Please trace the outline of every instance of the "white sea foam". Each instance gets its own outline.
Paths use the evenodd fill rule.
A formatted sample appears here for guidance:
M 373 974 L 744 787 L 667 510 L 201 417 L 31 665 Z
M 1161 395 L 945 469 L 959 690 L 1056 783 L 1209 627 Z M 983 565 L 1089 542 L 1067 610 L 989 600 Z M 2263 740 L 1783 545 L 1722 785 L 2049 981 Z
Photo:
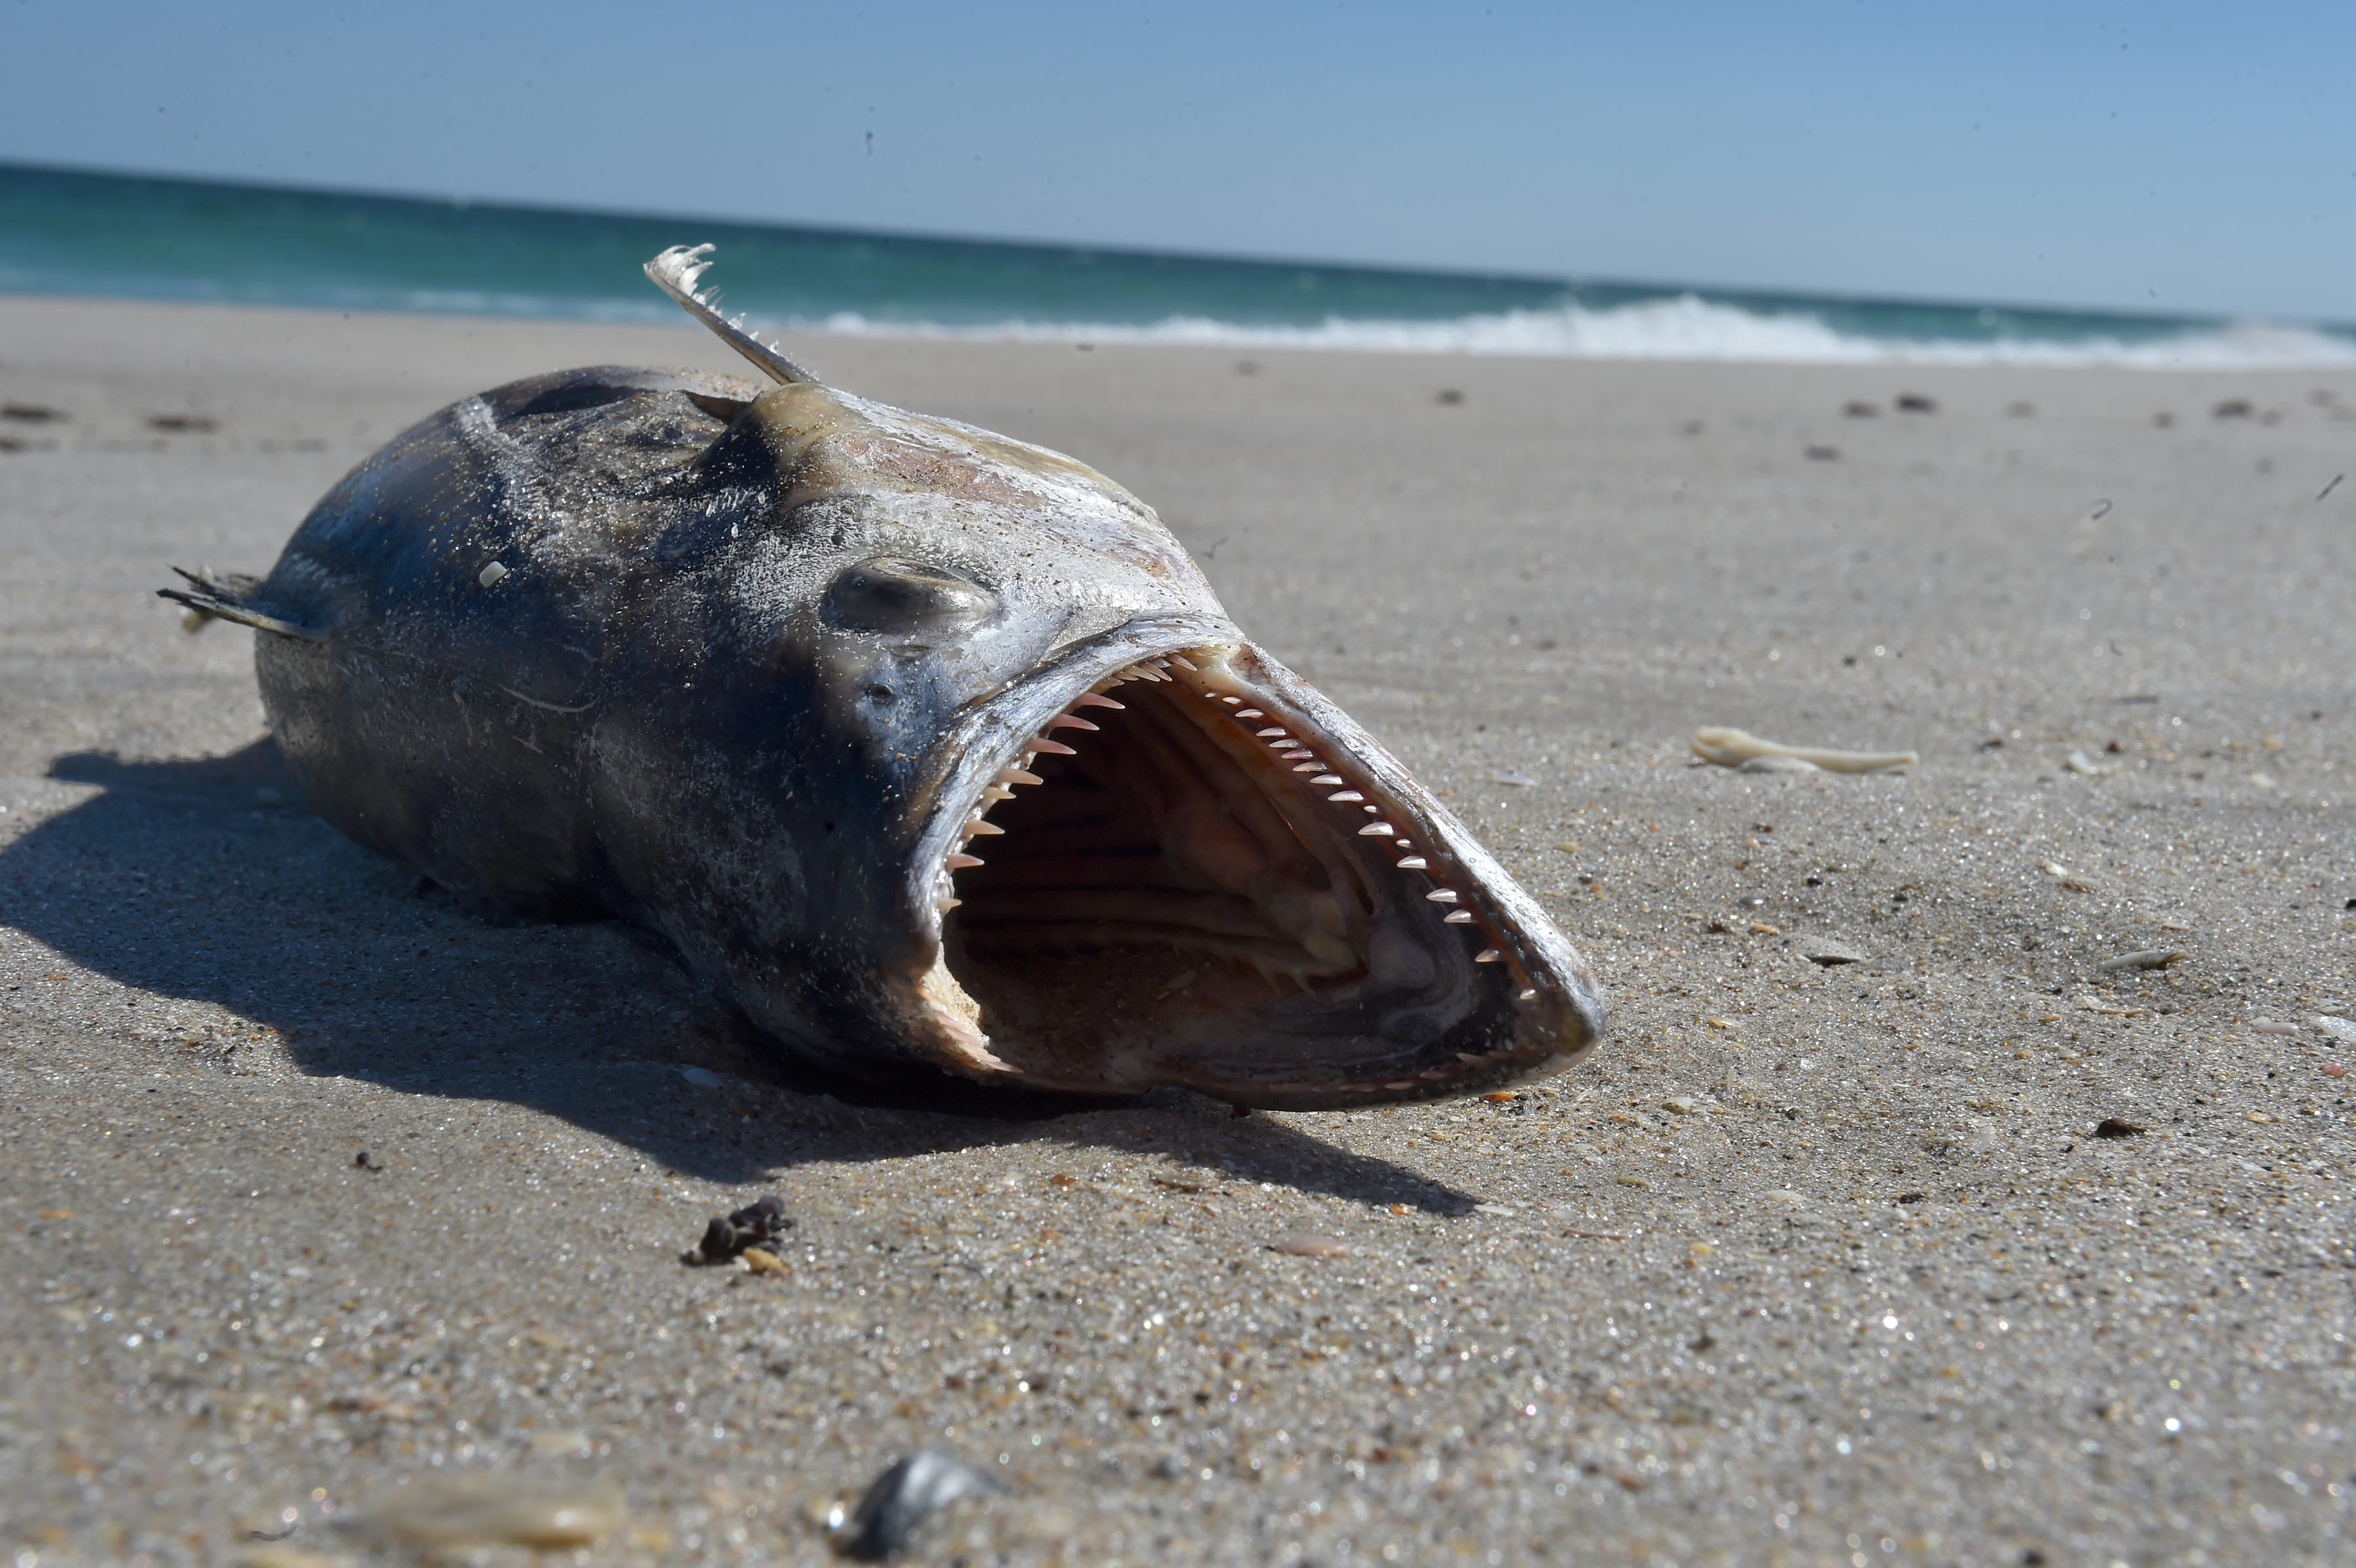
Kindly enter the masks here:
M 1909 339 L 1844 333 L 1807 312 L 1760 313 L 1689 295 L 1606 308 L 1564 307 L 1425 321 L 1332 319 L 1314 327 L 1248 326 L 1201 317 L 1175 317 L 1147 326 L 1013 321 L 969 328 L 881 321 L 845 312 L 806 324 L 845 333 L 1014 340 L 1165 343 L 1267 348 L 1597 359 L 1858 364 L 2113 366 L 2147 370 L 2226 370 L 2356 366 L 2356 340 L 2297 325 L 2242 321 L 2140 342 L 2108 337 Z

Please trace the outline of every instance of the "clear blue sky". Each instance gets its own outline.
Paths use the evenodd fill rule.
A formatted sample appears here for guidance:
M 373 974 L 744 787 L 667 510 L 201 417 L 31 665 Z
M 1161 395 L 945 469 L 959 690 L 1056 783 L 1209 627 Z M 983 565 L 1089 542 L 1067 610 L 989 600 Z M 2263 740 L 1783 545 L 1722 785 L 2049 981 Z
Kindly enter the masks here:
M 961 235 L 1806 290 L 2356 319 L 2356 0 L 2140 0 L 1409 6 L 1392 5 L 583 5 L 56 4 L 0 0 L 0 159 Z

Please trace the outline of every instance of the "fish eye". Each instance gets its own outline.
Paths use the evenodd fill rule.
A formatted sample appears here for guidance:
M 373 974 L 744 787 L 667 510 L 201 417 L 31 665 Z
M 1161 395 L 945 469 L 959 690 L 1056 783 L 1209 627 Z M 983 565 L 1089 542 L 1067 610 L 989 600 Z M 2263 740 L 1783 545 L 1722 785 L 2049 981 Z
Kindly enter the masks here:
M 827 621 L 843 629 L 884 633 L 942 632 L 970 626 L 988 618 L 997 608 L 997 596 L 987 588 L 947 569 L 894 557 L 874 557 L 843 568 L 829 586 L 824 602 Z

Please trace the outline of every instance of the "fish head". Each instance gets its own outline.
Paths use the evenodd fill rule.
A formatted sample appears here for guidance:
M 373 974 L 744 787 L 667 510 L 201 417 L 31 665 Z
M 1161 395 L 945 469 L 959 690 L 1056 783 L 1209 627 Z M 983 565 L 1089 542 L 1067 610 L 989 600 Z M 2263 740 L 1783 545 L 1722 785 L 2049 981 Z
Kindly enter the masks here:
M 1604 1009 L 1584 962 L 1542 911 L 1439 800 L 1348 715 L 1245 635 L 1152 510 L 1085 463 L 968 425 L 889 408 L 826 386 L 698 289 L 712 247 L 675 247 L 647 263 L 648 277 L 775 381 L 697 463 L 680 542 L 720 568 L 680 582 L 723 621 L 671 641 L 673 657 L 738 659 L 729 730 L 774 798 L 735 801 L 712 830 L 744 842 L 774 826 L 782 903 L 732 946 L 730 991 L 759 1022 L 837 1067 L 882 1078 L 914 1060 L 989 1082 L 1105 1095 L 1180 1085 L 1247 1107 L 1323 1109 L 1474 1091 L 1571 1066 L 1601 1037 Z
M 1244 1106 L 1311 1109 L 1468 1092 L 1569 1066 L 1598 1039 L 1603 1013 L 1587 968 L 1544 914 L 1442 804 L 1359 725 L 1238 629 L 1183 547 L 1149 508 L 1110 479 L 1065 455 L 809 382 L 764 392 L 704 454 L 675 553 L 704 558 L 684 579 L 721 619 L 679 643 L 699 660 L 748 664 L 712 681 L 705 724 L 774 758 L 750 771 L 794 801 L 768 818 L 795 845 L 789 912 L 770 926 L 799 932 L 789 962 L 744 941 L 729 969 L 729 988 L 755 1019 L 841 1069 L 884 1077 L 911 1058 L 985 1081 L 1112 1095 L 1177 1084 Z

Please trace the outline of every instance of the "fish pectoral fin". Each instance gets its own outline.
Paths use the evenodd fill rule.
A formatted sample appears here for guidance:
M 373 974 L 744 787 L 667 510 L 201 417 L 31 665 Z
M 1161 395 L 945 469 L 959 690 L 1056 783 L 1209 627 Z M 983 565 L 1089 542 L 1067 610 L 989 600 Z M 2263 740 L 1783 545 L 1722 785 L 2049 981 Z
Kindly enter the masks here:
M 705 413 L 730 424 L 754 404 L 751 401 L 733 398 L 705 392 L 689 391 L 682 395 Z
M 159 589 L 157 596 L 181 604 L 194 614 L 188 629 L 197 630 L 210 618 L 220 618 L 302 641 L 325 642 L 325 632 L 273 614 L 256 603 L 263 580 L 247 574 L 216 574 L 205 569 L 174 568 L 191 586 Z

